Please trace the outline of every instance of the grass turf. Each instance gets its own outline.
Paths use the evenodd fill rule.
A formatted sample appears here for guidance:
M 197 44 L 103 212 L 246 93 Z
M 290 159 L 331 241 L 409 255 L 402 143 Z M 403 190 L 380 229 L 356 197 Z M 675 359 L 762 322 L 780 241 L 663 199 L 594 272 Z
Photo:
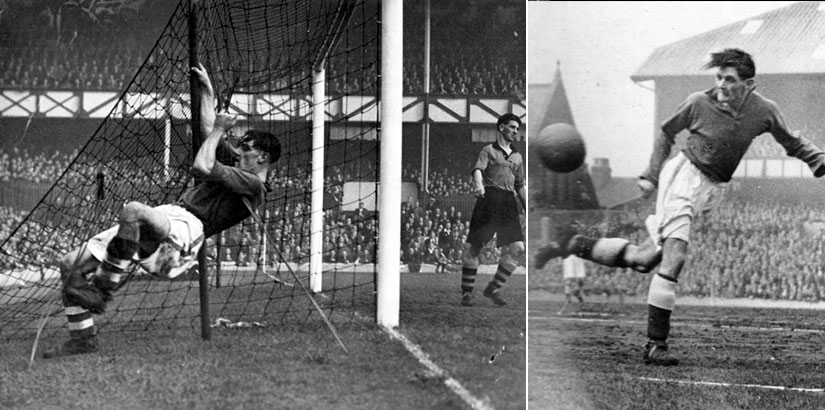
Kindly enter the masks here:
M 534 298 L 531 291 L 529 319 L 529 407 L 584 410 L 593 409 L 805 409 L 822 408 L 825 393 L 784 390 L 780 388 L 825 389 L 821 348 L 824 329 L 819 310 L 724 307 L 679 306 L 673 313 L 670 347 L 673 354 L 681 360 L 679 366 L 662 368 L 642 364 L 642 346 L 645 341 L 647 307 L 643 304 L 587 303 L 581 307 L 574 303 L 561 315 L 557 314 L 563 303 L 563 298 Z M 732 386 L 714 386 L 703 383 L 726 383 Z M 778 390 L 755 386 L 776 386 Z M 689 382 L 677 385 L 676 380 Z
M 102 333 L 100 353 L 48 360 L 38 359 L 28 368 L 32 340 L 4 341 L 0 358 L 0 408 L 61 409 L 109 408 L 136 409 L 312 408 L 403 409 L 465 409 L 470 407 L 444 385 L 443 378 L 430 373 L 413 356 L 372 322 L 372 312 L 364 312 L 364 320 L 341 325 L 337 328 L 351 351 L 346 355 L 317 317 L 302 324 L 271 325 L 261 328 L 214 328 L 212 340 L 203 342 L 192 328 Z M 420 346 L 432 360 L 474 394 L 498 409 L 525 408 L 525 277 L 513 276 L 504 293 L 512 303 L 500 309 L 480 296 L 476 307 L 461 307 L 458 274 L 402 274 L 401 325 L 398 330 Z M 60 338 L 42 339 L 40 349 L 62 342 Z M 490 276 L 479 275 L 480 287 Z

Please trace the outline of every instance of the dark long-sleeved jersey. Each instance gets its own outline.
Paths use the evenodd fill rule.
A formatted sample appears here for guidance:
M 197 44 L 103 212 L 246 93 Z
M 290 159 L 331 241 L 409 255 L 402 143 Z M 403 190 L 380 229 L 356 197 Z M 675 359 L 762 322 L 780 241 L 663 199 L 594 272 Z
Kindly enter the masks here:
M 754 139 L 764 133 L 770 133 L 785 150 L 787 155 L 795 157 L 807 163 L 815 172 L 822 167 L 825 160 L 825 152 L 803 137 L 793 135 L 788 128 L 776 103 L 764 97 L 751 89 L 746 95 L 737 114 L 720 104 L 714 99 L 715 89 L 691 94 L 669 118 L 664 121 L 654 143 L 654 148 L 648 169 L 640 176 L 658 186 L 658 177 L 664 162 L 668 157 L 676 135 L 683 130 L 689 130 L 686 146 L 681 150 L 693 164 L 711 179 L 720 182 L 730 181 L 743 156 Z
M 248 198 L 253 209 L 257 209 L 264 201 L 266 192 L 266 186 L 255 174 L 238 168 L 224 165 L 216 161 L 210 174 L 193 187 L 184 192 L 179 202 L 181 206 L 199 218 L 204 224 L 204 236 L 208 237 L 235 225 L 251 215 L 249 211 L 241 198 Z

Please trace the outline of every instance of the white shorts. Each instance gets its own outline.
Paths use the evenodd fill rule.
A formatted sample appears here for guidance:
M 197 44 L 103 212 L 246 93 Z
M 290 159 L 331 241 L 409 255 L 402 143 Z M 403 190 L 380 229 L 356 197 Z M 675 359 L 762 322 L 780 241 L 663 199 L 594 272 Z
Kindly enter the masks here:
M 203 224 L 198 218 L 180 206 L 168 204 L 154 207 L 168 218 L 170 225 L 169 234 L 154 253 L 146 258 L 134 260 L 146 271 L 156 276 L 172 279 L 187 271 L 197 264 L 197 254 L 204 241 L 203 232 Z M 116 225 L 91 238 L 87 243 L 87 248 L 97 260 L 102 261 L 106 255 L 106 249 L 111 239 L 115 237 L 119 227 Z
M 586 274 L 584 260 L 574 255 L 570 255 L 563 260 L 563 279 L 572 279 L 585 278 Z
M 645 222 L 651 238 L 660 247 L 665 238 L 676 238 L 689 243 L 690 228 L 695 218 L 702 214 L 708 213 L 721 202 L 728 184 L 715 182 L 708 177 L 686 158 L 680 151 L 676 156 L 668 161 L 661 171 L 656 204 L 656 215 L 650 215 Z

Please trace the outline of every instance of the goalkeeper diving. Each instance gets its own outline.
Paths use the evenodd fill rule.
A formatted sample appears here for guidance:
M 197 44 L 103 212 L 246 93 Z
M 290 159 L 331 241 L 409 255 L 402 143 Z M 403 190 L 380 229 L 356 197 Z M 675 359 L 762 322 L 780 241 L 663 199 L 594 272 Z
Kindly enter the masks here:
M 63 283 L 62 298 L 69 329 L 69 340 L 59 346 L 43 352 L 44 358 L 97 352 L 99 347 L 93 315 L 104 313 L 107 303 L 135 263 L 154 276 L 172 279 L 196 265 L 196 256 L 205 239 L 237 224 L 251 215 L 244 199 L 256 210 L 264 201 L 268 187 L 266 183 L 268 171 L 280 159 L 281 143 L 269 132 L 249 130 L 241 139 L 240 146 L 236 147 L 229 143 L 226 136 L 237 120 L 234 116 L 217 112 L 215 92 L 204 66 L 190 68 L 201 84 L 201 118 L 200 129 L 205 138 L 195 157 L 191 171 L 196 180 L 195 185 L 185 191 L 177 202 L 153 207 L 139 202 L 129 202 L 121 209 L 117 225 L 96 235 L 78 248 L 65 254 L 60 261 L 61 279 Z M 217 150 L 222 145 L 237 156 L 236 166 L 225 165 L 217 160 Z

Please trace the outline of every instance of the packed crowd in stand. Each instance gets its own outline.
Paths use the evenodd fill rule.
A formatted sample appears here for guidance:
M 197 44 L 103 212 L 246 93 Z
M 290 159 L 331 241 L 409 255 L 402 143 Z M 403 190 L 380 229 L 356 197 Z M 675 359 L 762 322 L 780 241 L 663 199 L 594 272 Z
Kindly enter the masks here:
M 122 91 L 128 85 L 143 63 L 156 64 L 155 60 L 168 58 L 163 52 L 149 53 L 163 32 L 164 24 L 172 10 L 166 3 L 153 7 L 145 7 L 132 15 L 114 16 L 119 21 L 111 24 L 92 23 L 76 17 L 66 21 L 60 34 L 44 23 L 36 6 L 10 8 L 5 26 L 0 31 L 0 89 L 51 90 Z M 494 12 L 472 3 L 448 2 L 434 6 L 431 25 L 430 71 L 429 92 L 438 95 L 476 95 L 524 98 L 526 89 L 523 5 L 505 4 L 497 6 Z M 362 58 L 347 50 L 351 44 L 332 51 L 327 76 L 329 94 L 347 94 L 354 91 L 377 92 L 377 61 L 356 61 Z M 424 24 L 404 24 L 404 94 L 415 95 L 424 93 Z M 296 67 L 291 78 L 278 79 L 269 84 L 250 85 L 250 90 L 241 85 L 237 92 L 256 92 L 261 85 L 268 90 L 287 90 L 296 88 L 288 83 L 309 78 L 309 69 Z M 347 33 L 345 42 L 360 41 L 355 38 L 362 37 L 367 47 L 375 47 L 378 32 L 374 27 L 364 26 Z M 423 4 L 413 2 L 405 6 L 405 20 L 424 23 Z
M 524 65 L 516 60 L 504 58 L 485 57 L 477 50 L 458 47 L 449 51 L 436 51 L 431 57 L 434 62 L 430 69 L 430 92 L 439 95 L 489 95 L 512 96 L 523 95 L 525 88 L 523 75 Z M 405 61 L 410 61 L 405 64 L 404 87 L 404 93 L 411 95 L 421 93 L 423 89 L 423 51 L 416 50 L 406 54 Z
M 437 265 L 439 270 L 455 269 L 460 262 L 461 253 L 468 229 L 469 214 L 464 215 L 453 207 L 449 209 L 439 203 L 439 199 L 455 194 L 470 196 L 472 189 L 468 174 L 445 168 L 439 172 L 432 172 L 428 182 L 430 194 L 423 205 L 410 198 L 404 203 L 402 219 L 404 225 L 401 251 L 403 263 L 409 265 L 412 271 L 419 269 L 421 264 Z M 294 206 L 268 208 L 264 216 L 271 239 L 276 242 L 280 257 L 272 251 L 267 256 L 262 253 L 263 231 L 252 220 L 226 231 L 221 237 L 221 262 L 234 262 L 240 266 L 265 262 L 272 264 L 280 259 L 296 262 L 307 262 L 309 253 L 309 226 L 305 198 L 300 198 Z M 377 225 L 373 213 L 362 202 L 356 211 L 329 210 L 325 215 L 324 262 L 358 264 L 375 262 Z M 15 148 L 12 152 L 0 152 L 0 180 L 49 185 L 55 181 L 77 154 L 35 155 Z M 374 163 L 352 161 L 345 164 L 330 166 L 325 181 L 325 192 L 337 203 L 342 203 L 344 182 L 377 175 Z M 276 195 L 283 192 L 308 192 L 310 182 L 306 170 L 277 168 L 270 175 L 269 183 Z M 18 233 L 10 247 L 24 252 L 27 246 L 54 241 L 51 254 L 52 259 L 66 251 L 59 243 L 67 242 L 44 232 L 41 238 L 37 224 L 28 223 L 32 230 Z M 118 170 L 117 180 L 127 181 L 137 195 L 149 192 L 146 187 L 157 187 L 156 176 L 142 172 L 128 172 L 133 166 L 126 164 L 108 164 L 110 169 Z M 5 239 L 26 213 L 4 207 L 0 238 Z M 98 172 L 94 167 L 77 163 L 67 177 L 69 186 L 74 186 L 72 180 L 87 179 Z M 56 207 L 77 206 L 85 201 L 91 203 L 95 198 L 81 198 L 71 191 L 54 199 Z M 402 173 L 403 180 L 421 184 L 420 171 L 410 166 L 405 166 Z M 484 263 L 496 263 L 497 251 L 491 242 L 482 254 Z M 12 262 L 0 260 L 0 267 L 9 268 Z M 213 247 L 212 259 L 218 251 Z
M 41 90 L 59 91 L 64 90 L 109 91 L 120 92 L 129 84 L 149 54 L 150 46 L 145 33 L 122 32 L 116 36 L 80 37 L 68 43 L 56 44 L 53 39 L 34 36 L 19 38 L 13 43 L 0 41 L 0 52 L 4 57 L 0 62 L 0 89 L 36 91 Z M 458 44 L 454 46 L 431 51 L 430 93 L 441 95 L 490 95 L 524 98 L 525 89 L 525 62 L 523 50 L 493 50 Z M 358 63 L 365 66 L 355 70 L 334 62 L 347 57 L 332 56 L 328 79 L 328 92 L 334 95 L 362 91 L 368 93 L 375 92 L 378 77 L 376 64 Z M 404 93 L 408 95 L 422 94 L 424 90 L 424 50 L 420 47 L 408 47 L 404 61 Z M 292 79 L 281 79 L 266 85 L 267 89 L 288 90 L 292 87 L 288 83 L 309 78 L 308 70 L 296 70 Z M 253 92 L 264 90 L 254 87 L 247 89 L 241 87 L 237 92 Z M 152 63 L 154 56 L 150 56 L 147 62 Z
M 60 153 L 55 151 L 52 155 L 47 155 L 43 153 L 32 154 L 26 149 L 19 149 L 15 146 L 11 151 L 7 152 L 0 148 L 0 181 L 9 181 L 13 179 L 21 179 L 29 182 L 38 183 L 46 183 L 55 181 L 60 174 L 67 168 L 69 163 L 77 154 L 77 152 L 66 154 Z
M 695 237 L 691 242 L 684 275 L 679 278 L 678 294 L 689 296 L 727 298 L 748 298 L 805 301 L 813 302 L 825 300 L 825 237 L 825 212 L 821 208 L 809 205 L 794 205 L 777 202 L 754 203 L 733 199 L 723 204 L 708 216 L 699 219 Z M 587 262 L 587 286 L 592 294 L 643 296 L 648 291 L 650 276 L 627 269 L 609 268 Z M 629 209 L 619 220 L 612 220 L 612 227 L 587 228 L 622 234 L 637 243 L 649 238 L 642 223 L 650 209 Z M 547 272 L 561 272 L 560 261 L 547 266 L 548 271 L 539 275 L 547 278 Z
M 118 48 L 113 48 L 105 43 L 96 45 L 94 40 L 88 40 L 88 45 L 72 47 L 62 47 L 46 42 L 22 48 L 12 47 L 0 47 L 0 52 L 5 56 L 0 61 L 0 88 L 31 90 L 78 90 L 121 91 L 133 76 L 142 61 L 133 51 L 141 48 L 131 47 L 127 37 L 119 39 Z

